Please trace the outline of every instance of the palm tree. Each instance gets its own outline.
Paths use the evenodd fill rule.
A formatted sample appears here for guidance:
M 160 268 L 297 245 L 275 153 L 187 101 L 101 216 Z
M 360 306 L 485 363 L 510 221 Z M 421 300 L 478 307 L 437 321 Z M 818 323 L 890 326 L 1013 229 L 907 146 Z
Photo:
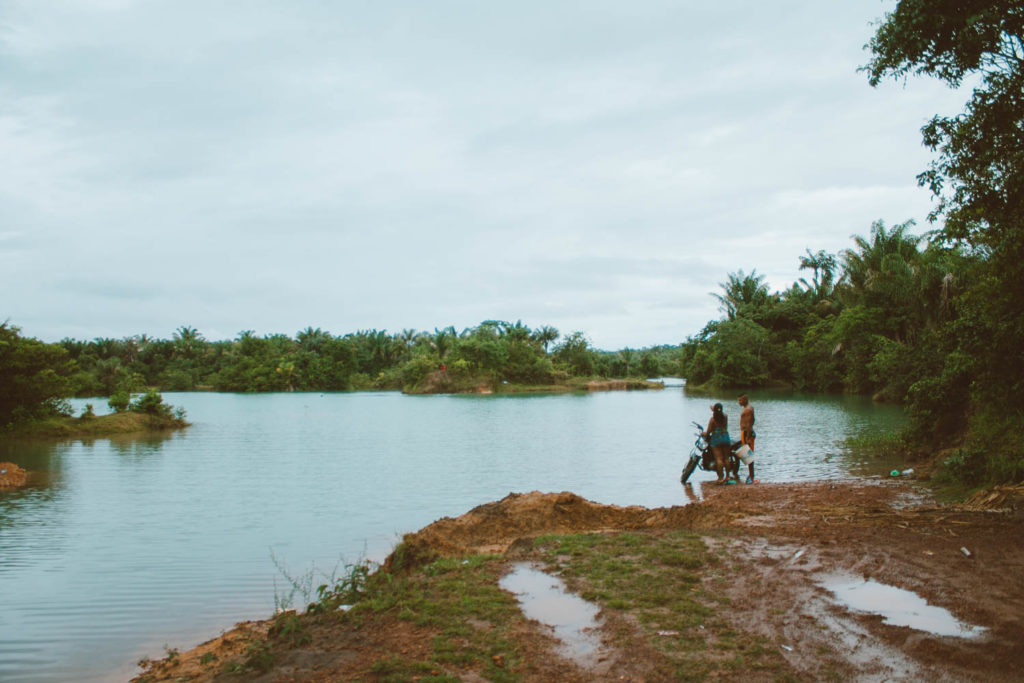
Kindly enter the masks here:
M 908 221 L 894 226 L 888 231 L 882 221 L 872 223 L 870 239 L 854 235 L 855 249 L 846 249 L 842 255 L 845 266 L 844 280 L 847 285 L 843 292 L 852 304 L 860 304 L 885 310 L 889 336 L 902 343 L 914 337 L 916 329 L 927 322 L 920 292 L 927 285 L 924 281 L 942 277 L 923 267 L 921 251 L 917 248 L 922 238 L 906 233 L 914 221 Z
M 369 355 L 369 361 L 374 373 L 379 372 L 388 366 L 391 355 L 391 349 L 393 340 L 386 330 L 373 330 L 361 334 L 365 334 L 366 349 Z
M 138 356 L 139 350 L 139 338 L 135 336 L 123 338 L 121 342 L 122 352 L 122 357 L 126 365 L 134 363 Z
M 120 352 L 121 342 L 111 338 L 95 338 L 92 343 L 96 350 L 97 357 L 103 359 L 115 357 L 120 358 L 121 354 Z
M 330 338 L 330 334 L 321 330 L 320 328 L 313 328 L 309 325 L 306 329 L 302 330 L 296 334 L 296 340 L 301 348 L 307 351 L 314 352 L 318 351 Z
M 530 328 L 522 323 L 520 319 L 513 324 L 503 321 L 500 325 L 500 330 L 502 335 L 512 341 L 527 341 L 531 336 L 531 332 Z
M 186 358 L 192 357 L 199 345 L 204 339 L 195 327 L 183 326 L 178 327 L 173 336 L 176 351 Z
M 799 279 L 813 295 L 815 301 L 830 298 L 834 285 L 834 275 L 837 264 L 836 256 L 823 250 L 813 253 L 806 248 L 807 256 L 799 256 L 800 270 L 809 269 L 813 270 L 812 286 L 808 284 L 804 278 Z
M 122 364 L 120 358 L 113 357 L 98 360 L 95 364 L 93 370 L 96 377 L 102 384 L 106 393 L 109 394 L 113 392 L 122 373 Z
M 627 347 L 619 351 L 618 354 L 622 361 L 624 362 L 626 370 L 625 374 L 629 377 L 631 366 L 635 358 L 635 352 L 631 349 Z
M 883 221 L 877 220 L 871 226 L 870 240 L 858 235 L 852 236 L 857 249 L 848 249 L 841 252 L 845 268 L 844 277 L 847 283 L 855 289 L 861 291 L 870 290 L 884 272 L 902 269 L 901 263 L 906 264 L 915 260 L 918 256 L 919 237 L 907 234 L 907 230 L 914 225 L 914 221 L 910 220 L 894 226 L 888 232 Z
M 533 332 L 533 339 L 542 345 L 546 355 L 548 352 L 548 348 L 549 344 L 555 341 L 559 338 L 560 334 L 558 330 L 551 326 L 544 326 Z
M 433 345 L 437 352 L 440 360 L 444 360 L 448 352 L 452 347 L 453 343 L 457 336 L 456 332 L 453 326 L 449 326 L 440 330 L 436 328 L 432 339 Z
M 729 273 L 727 282 L 718 285 L 724 290 L 723 294 L 711 293 L 720 303 L 720 308 L 726 315 L 728 320 L 733 321 L 744 309 L 754 306 L 762 305 L 767 302 L 769 294 L 764 275 L 758 274 L 755 269 L 747 276 L 742 269 L 735 273 Z

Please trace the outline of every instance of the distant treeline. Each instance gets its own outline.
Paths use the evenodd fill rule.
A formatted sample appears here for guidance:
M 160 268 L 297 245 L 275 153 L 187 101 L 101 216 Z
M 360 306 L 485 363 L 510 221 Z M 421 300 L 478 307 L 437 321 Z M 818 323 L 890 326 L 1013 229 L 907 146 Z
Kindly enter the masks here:
M 81 341 L 67 338 L 53 345 L 22 336 L 18 328 L 5 322 L 0 325 L 0 425 L 66 410 L 61 401 L 68 396 L 126 396 L 147 390 L 174 391 L 209 390 L 235 392 L 390 390 L 467 390 L 484 386 L 525 385 L 530 386 L 563 385 L 587 378 L 641 378 L 679 374 L 679 347 L 669 345 L 637 350 L 626 348 L 616 352 L 596 350 L 581 331 L 562 336 L 550 325 L 532 329 L 521 322 L 487 321 L 458 333 L 453 326 L 426 332 L 407 329 L 394 335 L 382 330 L 367 330 L 336 336 L 317 328 L 306 328 L 292 337 L 282 334 L 259 336 L 244 330 L 234 340 L 209 341 L 195 328 L 181 325 L 170 339 L 157 339 L 142 335 Z M 440 377 L 432 386 L 427 380 Z
M 100 338 L 87 341 L 64 339 L 58 344 L 75 364 L 75 394 L 83 396 L 107 396 L 120 391 L 139 391 L 148 386 L 167 391 L 213 390 L 231 392 L 328 391 L 414 388 L 424 377 L 444 367 L 448 376 L 475 382 L 539 385 L 559 383 L 570 377 L 644 377 L 678 372 L 678 346 L 610 352 L 595 350 L 581 331 L 561 337 L 557 330 L 549 326 L 532 329 L 521 322 L 489 321 L 458 332 L 452 327 L 426 332 L 409 329 L 393 334 L 383 330 L 367 330 L 336 336 L 317 328 L 306 328 L 292 337 L 282 334 L 259 336 L 244 330 L 233 340 L 209 341 L 194 327 L 180 326 L 171 339 L 152 339 L 144 334 L 120 339 Z

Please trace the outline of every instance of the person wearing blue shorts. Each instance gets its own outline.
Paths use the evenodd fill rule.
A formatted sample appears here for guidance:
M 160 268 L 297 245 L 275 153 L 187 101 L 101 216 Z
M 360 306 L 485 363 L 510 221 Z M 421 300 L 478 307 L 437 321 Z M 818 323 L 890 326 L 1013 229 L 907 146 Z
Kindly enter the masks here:
M 715 468 L 718 478 L 715 484 L 725 484 L 729 475 L 729 463 L 731 455 L 731 441 L 728 431 L 728 418 L 725 414 L 721 403 L 716 403 L 711 408 L 713 413 L 703 437 L 707 440 L 715 459 Z

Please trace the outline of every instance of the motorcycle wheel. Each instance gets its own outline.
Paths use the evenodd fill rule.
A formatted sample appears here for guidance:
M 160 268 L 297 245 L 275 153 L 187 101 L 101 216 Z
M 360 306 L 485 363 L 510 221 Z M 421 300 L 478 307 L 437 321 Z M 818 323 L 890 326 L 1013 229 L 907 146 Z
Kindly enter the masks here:
M 682 472 L 680 481 L 685 484 L 695 469 L 697 465 L 697 458 L 691 457 L 688 461 L 684 468 Z

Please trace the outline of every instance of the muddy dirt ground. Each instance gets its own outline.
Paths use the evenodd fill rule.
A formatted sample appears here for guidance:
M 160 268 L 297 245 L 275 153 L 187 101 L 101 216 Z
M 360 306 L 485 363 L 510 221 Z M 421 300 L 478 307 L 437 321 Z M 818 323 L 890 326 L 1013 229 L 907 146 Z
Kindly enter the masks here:
M 977 495 L 963 504 L 935 504 L 926 488 L 908 482 L 880 481 L 855 483 L 765 484 L 754 486 L 704 486 L 704 500 L 686 506 L 656 509 L 597 505 L 572 494 L 514 494 L 453 519 L 447 517 L 405 538 L 406 550 L 425 555 L 506 552 L 510 563 L 522 556 L 520 539 L 549 533 L 686 528 L 698 532 L 723 561 L 711 588 L 730 597 L 725 615 L 737 631 L 766 638 L 784 659 L 783 677 L 799 680 L 897 680 L 962 681 L 1024 680 L 1024 487 L 1001 487 Z M 372 680 L 371 664 L 392 654 L 429 657 L 432 636 L 396 619 L 371 631 L 338 626 L 314 637 L 315 646 L 298 647 L 267 673 L 242 679 L 264 681 Z M 585 671 L 556 655 L 550 637 L 541 625 L 517 634 L 529 661 L 519 673 L 524 680 L 550 681 L 670 680 L 647 636 L 625 616 L 605 613 L 603 638 L 609 653 L 599 666 Z M 916 593 L 975 629 L 966 637 L 943 635 L 885 623 L 880 615 L 848 609 L 824 584 L 841 577 L 856 580 L 870 579 Z M 146 681 L 240 680 L 198 665 L 204 655 L 222 660 L 240 653 L 267 633 L 268 622 L 249 622 L 180 656 L 149 665 Z M 757 680 L 756 676 L 723 668 L 712 677 L 727 680 Z M 477 674 L 460 674 L 463 680 L 484 680 Z
M 0 462 L 0 488 L 16 488 L 26 485 L 28 472 L 17 465 L 17 464 L 9 462 Z

